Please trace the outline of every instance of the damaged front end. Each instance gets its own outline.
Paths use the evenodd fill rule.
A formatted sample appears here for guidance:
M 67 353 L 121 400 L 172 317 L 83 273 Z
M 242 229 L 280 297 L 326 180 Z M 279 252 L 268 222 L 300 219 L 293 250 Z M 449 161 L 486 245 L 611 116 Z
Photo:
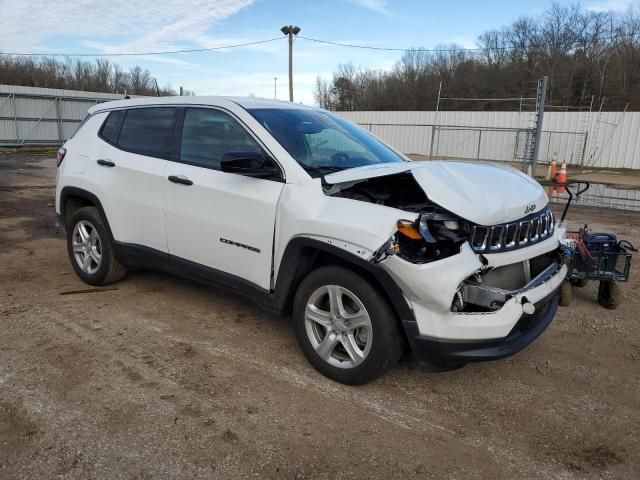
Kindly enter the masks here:
M 468 241 L 472 226 L 465 220 L 430 201 L 410 173 L 405 173 L 362 180 L 356 182 L 333 185 L 325 185 L 325 195 L 352 199 L 394 208 L 419 215 L 416 220 L 401 219 L 397 223 L 397 232 L 373 257 L 374 262 L 379 262 L 391 255 L 396 255 L 412 263 L 421 264 L 446 258 L 459 252 L 461 244 Z
M 338 183 L 323 183 L 325 194 L 386 206 L 414 214 L 407 219 L 398 219 L 394 235 L 370 258 L 373 263 L 384 263 L 392 256 L 420 268 L 439 263 L 446 259 L 449 264 L 460 264 L 460 270 L 471 267 L 453 282 L 447 277 L 448 297 L 438 299 L 450 313 L 458 314 L 473 313 L 480 314 L 497 312 L 508 302 L 515 297 L 525 313 L 533 313 L 536 309 L 527 299 L 525 293 L 543 284 L 558 274 L 564 263 L 564 258 L 556 242 L 546 242 L 557 237 L 556 219 L 548 206 L 539 207 L 541 201 L 539 184 L 532 188 L 528 179 L 521 185 L 524 193 L 509 200 L 495 190 L 488 194 L 483 190 L 476 190 L 471 197 L 468 191 L 457 190 L 447 185 L 448 201 L 437 203 L 425 192 L 427 165 L 391 175 L 351 179 Z M 508 171 L 504 180 L 521 181 L 520 177 Z M 522 204 L 520 216 L 511 204 Z M 478 210 L 478 205 L 485 202 L 487 211 Z M 464 250 L 465 254 L 458 260 L 453 259 Z M 512 259 L 509 264 L 503 264 L 507 258 Z M 430 186 L 435 190 L 439 186 L 434 183 Z M 456 176 L 456 180 L 464 180 L 463 176 Z M 493 170 L 500 176 L 501 171 Z M 515 251 L 527 249 L 521 253 Z
M 387 241 L 367 258 L 381 267 L 398 286 L 412 313 L 403 322 L 414 356 L 425 361 L 454 364 L 505 357 L 522 349 L 540 335 L 553 319 L 558 306 L 558 293 L 567 271 L 564 255 L 558 243 L 565 230 L 556 220 L 548 205 L 548 198 L 538 183 L 512 169 L 487 165 L 465 164 L 461 162 L 425 162 L 418 165 L 409 164 L 406 171 L 383 175 L 391 166 L 336 173 L 323 180 L 324 194 L 394 208 L 390 223 L 396 221 Z
M 463 281 L 457 290 L 451 305 L 451 311 L 457 313 L 472 313 L 493 312 L 499 310 L 510 299 L 520 295 L 524 312 L 531 314 L 536 310 L 523 294 L 546 282 L 559 272 L 566 260 L 563 250 L 558 249 L 551 252 L 519 262 L 494 268 L 484 268 L 474 273 Z

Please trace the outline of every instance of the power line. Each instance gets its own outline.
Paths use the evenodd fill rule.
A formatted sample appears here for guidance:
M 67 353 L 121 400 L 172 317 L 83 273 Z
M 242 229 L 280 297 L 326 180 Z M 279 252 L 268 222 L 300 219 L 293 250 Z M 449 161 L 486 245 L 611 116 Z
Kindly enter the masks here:
M 522 47 L 517 46 L 478 48 L 464 48 L 464 47 L 433 49 L 419 47 L 413 48 L 391 47 L 351 44 L 313 38 L 298 35 L 298 38 L 318 43 L 331 45 L 350 48 L 364 49 L 382 51 L 397 51 L 406 52 L 410 51 L 434 53 L 472 52 L 498 51 L 521 50 L 529 48 L 539 48 L 549 46 L 545 43 L 537 44 L 529 44 Z M 640 33 L 624 34 L 598 37 L 598 40 L 613 40 L 625 38 L 632 38 L 640 35 Z M 580 39 L 567 43 L 573 45 L 580 43 Z
M 481 98 L 467 97 L 463 98 L 449 97 L 440 97 L 440 100 L 463 101 L 478 101 L 501 102 L 519 101 L 530 100 L 535 100 L 536 98 L 513 97 L 511 98 Z
M 162 51 L 142 52 L 88 53 L 60 53 L 54 52 L 48 53 L 40 52 L 36 53 L 14 52 L 0 52 L 0 55 L 11 56 L 52 56 L 75 57 L 109 57 L 132 56 L 161 55 L 204 52 L 236 48 L 268 43 L 282 39 L 282 36 L 268 39 L 236 44 L 205 48 L 200 48 Z M 466 48 L 462 47 L 450 48 L 444 48 L 400 47 L 389 47 L 343 43 L 297 35 L 298 38 L 312 42 L 342 47 L 380 51 L 393 51 L 404 52 L 413 51 L 417 52 L 440 53 L 467 52 L 476 53 L 490 51 L 505 51 L 547 47 L 549 44 L 529 44 L 522 47 L 516 46 L 479 48 Z M 640 33 L 631 33 L 609 36 L 602 36 L 597 39 L 601 41 L 607 40 L 611 41 L 626 38 L 636 38 Z M 567 44 L 574 45 L 582 41 L 576 40 Z
M 274 38 L 237 44 L 213 47 L 206 48 L 188 49 L 167 51 L 145 52 L 137 52 L 133 53 L 127 52 L 97 54 L 83 53 L 31 53 L 9 52 L 0 52 L 0 55 L 13 56 L 55 56 L 78 57 L 100 57 L 123 56 L 134 56 L 157 55 L 188 53 L 193 53 L 211 51 L 235 48 L 267 43 L 279 40 L 284 37 L 276 37 Z

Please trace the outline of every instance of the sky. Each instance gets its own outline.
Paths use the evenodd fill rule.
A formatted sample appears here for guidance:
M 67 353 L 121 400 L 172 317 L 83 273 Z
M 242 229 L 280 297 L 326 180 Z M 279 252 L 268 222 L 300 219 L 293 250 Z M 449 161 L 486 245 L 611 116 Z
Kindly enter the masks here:
M 288 99 L 288 45 L 279 28 L 289 24 L 301 26 L 301 36 L 343 43 L 401 48 L 418 47 L 432 48 L 439 44 L 456 43 L 465 47 L 474 47 L 477 36 L 486 30 L 507 25 L 519 17 L 539 14 L 551 5 L 551 0 L 449 0 L 110 0 L 106 2 L 91 0 L 0 0 L 0 52 L 109 54 L 125 52 L 148 52 L 224 46 L 281 37 L 277 41 L 239 48 L 197 53 L 107 58 L 127 68 L 137 64 L 149 70 L 161 86 L 169 84 L 176 90 L 181 86 L 200 95 L 220 95 L 274 97 L 274 82 L 278 99 Z M 299 38 L 294 41 L 294 101 L 313 105 L 313 86 L 318 75 L 328 79 L 340 63 L 352 62 L 356 66 L 387 70 L 393 67 L 402 52 L 385 52 L 337 47 Z M 624 11 L 631 5 L 640 6 L 640 0 L 586 0 L 582 3 L 587 9 Z M 576 2 L 560 0 L 560 4 L 568 5 Z

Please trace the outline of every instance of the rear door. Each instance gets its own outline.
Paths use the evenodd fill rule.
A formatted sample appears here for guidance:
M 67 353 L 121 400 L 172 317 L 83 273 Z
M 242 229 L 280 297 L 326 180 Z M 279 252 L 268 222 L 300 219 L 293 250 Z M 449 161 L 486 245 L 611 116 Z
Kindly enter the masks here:
M 170 262 L 182 269 L 190 269 L 194 274 L 209 275 L 229 274 L 229 280 L 248 282 L 265 290 L 270 289 L 274 228 L 277 202 L 284 183 L 280 181 L 255 178 L 220 171 L 220 160 L 226 152 L 241 150 L 255 150 L 266 154 L 265 149 L 245 127 L 228 112 L 213 108 L 184 108 L 178 161 L 169 163 L 165 173 L 165 215 Z
M 164 172 L 169 158 L 175 158 L 177 148 L 175 143 L 177 111 L 176 107 L 145 107 L 111 112 L 100 132 L 103 143 L 100 156 L 94 169 L 100 172 L 97 176 L 100 183 L 101 199 L 116 241 L 138 246 L 148 247 L 160 252 L 167 253 L 167 247 L 163 207 Z

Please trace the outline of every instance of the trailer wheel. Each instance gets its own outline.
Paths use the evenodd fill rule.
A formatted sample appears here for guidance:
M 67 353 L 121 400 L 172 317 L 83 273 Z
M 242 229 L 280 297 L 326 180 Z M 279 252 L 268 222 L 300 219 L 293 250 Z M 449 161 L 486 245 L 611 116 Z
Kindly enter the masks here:
M 573 287 L 570 280 L 564 280 L 560 287 L 560 293 L 559 306 L 566 307 L 570 305 L 572 301 L 573 295 Z
M 579 288 L 583 288 L 588 284 L 588 280 L 583 278 L 574 278 L 570 280 L 570 281 L 573 286 Z
M 620 289 L 616 282 L 606 281 L 600 281 L 598 292 L 598 303 L 602 306 L 609 309 L 616 309 L 619 303 L 620 299 Z

